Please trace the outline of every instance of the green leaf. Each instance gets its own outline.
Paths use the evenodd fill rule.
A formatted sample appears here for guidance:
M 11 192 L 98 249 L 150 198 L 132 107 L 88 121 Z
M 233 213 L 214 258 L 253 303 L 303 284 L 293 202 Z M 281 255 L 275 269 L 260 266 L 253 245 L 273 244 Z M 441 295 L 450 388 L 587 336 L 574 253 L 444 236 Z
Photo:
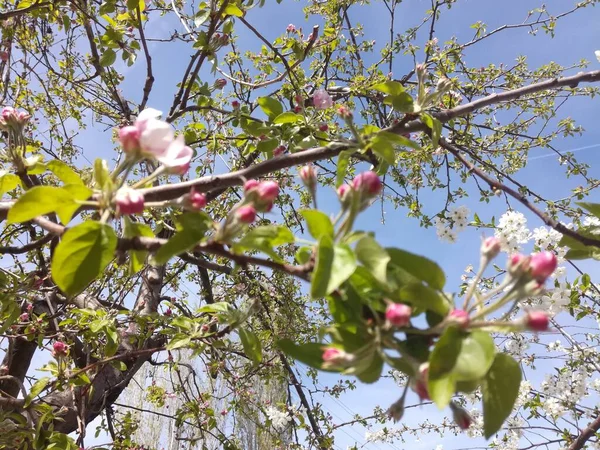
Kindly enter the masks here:
M 421 150 L 421 147 L 415 142 L 411 140 L 404 136 L 394 133 L 386 131 L 379 131 L 376 136 L 380 139 L 384 139 L 393 144 L 396 145 L 407 147 L 417 150 Z
M 68 184 L 83 184 L 81 177 L 67 164 L 59 160 L 52 160 L 46 164 L 47 168 L 57 176 L 63 183 Z
M 262 360 L 262 349 L 260 341 L 256 335 L 251 331 L 241 327 L 238 331 L 245 353 L 255 364 L 259 364 Z
M 272 121 L 276 124 L 280 124 L 295 123 L 300 121 L 304 118 L 302 116 L 293 112 L 284 112 L 280 114 Z
M 5 173 L 0 176 L 0 197 L 6 193 L 11 191 L 21 184 L 20 179 L 17 175 L 9 173 Z
M 180 229 L 158 250 L 154 256 L 154 260 L 157 265 L 163 265 L 172 257 L 183 253 L 195 247 L 200 242 L 213 222 L 207 214 L 200 212 L 188 212 L 179 216 L 177 220 L 180 225 Z
M 394 148 L 392 144 L 387 140 L 376 135 L 369 142 L 368 148 L 372 149 L 376 154 L 386 162 L 391 165 L 395 165 L 396 159 L 396 153 Z
M 192 340 L 191 336 L 184 334 L 176 334 L 169 342 L 166 346 L 167 350 L 171 350 L 179 348 L 187 347 L 191 344 Z
M 300 213 L 306 221 L 309 232 L 313 238 L 319 240 L 321 236 L 326 235 L 333 238 L 334 234 L 334 227 L 328 215 L 318 210 L 301 210 Z
M 477 330 L 463 337 L 461 351 L 458 357 L 453 371 L 457 381 L 471 381 L 481 379 L 488 371 L 494 361 L 496 349 L 493 339 L 488 333 Z
M 141 236 L 146 237 L 154 237 L 154 233 L 150 227 L 144 223 L 134 222 L 126 216 L 124 218 L 124 237 L 129 238 L 137 237 Z M 147 258 L 148 252 L 143 250 L 130 250 L 129 255 L 129 274 L 132 275 L 140 271 L 143 267 Z
M 80 206 L 76 201 L 76 197 L 81 198 L 83 193 L 87 194 L 83 198 L 87 198 L 91 192 L 89 189 L 81 185 L 68 185 L 72 187 L 35 186 L 24 193 L 9 210 L 7 218 L 7 223 L 16 223 L 28 221 L 36 217 L 56 211 L 59 215 L 63 223 L 68 223 L 74 211 Z M 75 197 L 73 193 L 77 194 Z
M 327 287 L 327 295 L 333 292 L 353 274 L 357 266 L 356 258 L 353 251 L 348 245 L 338 244 L 333 247 L 334 252 L 331 273 Z
M 417 283 L 411 283 L 401 288 L 399 292 L 399 297 L 401 301 L 409 303 L 416 307 L 431 311 L 444 316 L 448 313 L 450 306 L 446 300 L 436 291 L 425 285 Z
M 137 7 L 139 3 L 139 0 L 127 0 L 127 9 L 130 11 L 135 10 Z
M 296 251 L 295 256 L 295 260 L 300 264 L 304 264 L 308 263 L 312 255 L 312 247 L 304 246 L 305 247 L 301 247 Z
M 357 258 L 373 275 L 378 281 L 384 284 L 387 283 L 387 267 L 390 257 L 386 251 L 370 236 L 366 235 L 358 241 L 355 249 Z
M 347 174 L 350 161 L 351 152 L 347 151 L 342 151 L 338 156 L 336 176 L 336 188 L 344 184 L 346 174 Z
M 492 436 L 500 429 L 506 418 L 510 415 L 519 392 L 522 374 L 519 365 L 513 358 L 506 354 L 502 353 L 498 353 L 495 357 L 494 361 L 483 382 L 482 387 L 483 400 L 484 430 L 485 437 L 488 439 Z
M 107 161 L 99 158 L 94 161 L 94 177 L 98 189 L 104 189 L 107 183 L 112 183 L 110 176 L 110 172 L 108 166 Z
M 279 101 L 272 97 L 260 97 L 257 101 L 258 105 L 260 106 L 264 113 L 268 116 L 270 120 L 274 120 L 278 116 L 283 113 L 283 107 Z
M 108 67 L 112 65 L 116 60 L 116 55 L 115 51 L 109 48 L 102 53 L 102 54 L 99 62 L 102 67 Z
M 194 22 L 195 27 L 198 28 L 204 24 L 209 18 L 211 13 L 211 9 L 205 9 L 200 11 L 195 15 Z
M 431 136 L 432 144 L 435 148 L 437 146 L 441 135 L 442 127 L 442 123 L 438 120 L 428 114 L 424 113 L 420 115 L 422 120 L 431 130 Z
M 600 204 L 598 203 L 582 202 L 576 202 L 577 205 L 580 206 L 589 212 L 596 217 L 600 218 Z
M 314 299 L 320 298 L 326 296 L 330 280 L 334 255 L 333 244 L 332 238 L 324 234 L 319 241 L 318 249 L 316 257 L 315 267 L 312 274 L 311 283 L 311 297 Z
M 355 373 L 357 377 L 361 382 L 370 384 L 375 382 L 381 377 L 381 373 L 383 368 L 383 360 L 377 351 L 373 351 L 368 359 L 368 362 L 363 369 Z
M 88 221 L 67 230 L 56 249 L 52 259 L 52 277 L 56 283 L 67 295 L 72 296 L 78 294 L 90 283 L 101 274 L 112 259 L 117 245 L 117 237 L 114 231 L 110 226 L 98 222 Z
M 225 15 L 229 15 L 237 17 L 241 17 L 245 14 L 244 13 L 238 6 L 232 3 L 231 3 L 226 6 L 224 13 Z
M 385 248 L 390 258 L 390 264 L 401 268 L 412 275 L 428 284 L 432 288 L 441 291 L 444 287 L 446 279 L 445 274 L 438 264 L 424 257 L 402 250 L 395 248 Z
M 233 248 L 236 253 L 240 253 L 247 249 L 251 249 L 261 251 L 267 254 L 277 261 L 282 261 L 281 257 L 274 251 L 274 247 L 286 244 L 293 243 L 295 239 L 294 235 L 290 229 L 284 226 L 272 225 L 266 225 L 251 229 L 242 239 L 234 244 Z
M 384 99 L 384 103 L 393 106 L 394 110 L 401 112 L 408 113 L 413 113 L 415 108 L 413 99 L 408 93 L 404 92 L 397 95 L 392 95 L 388 96 Z
M 428 388 L 430 397 L 441 410 L 448 405 L 455 390 L 456 381 L 452 371 L 454 367 L 461 349 L 462 342 L 460 332 L 454 327 L 449 327 L 444 332 L 436 344 L 429 358 Z
M 272 157 L 272 153 L 275 148 L 279 145 L 279 140 L 275 139 L 267 139 L 265 140 L 260 140 L 257 145 L 256 148 L 259 152 L 267 154 L 270 157 Z
M 394 96 L 398 95 L 404 92 L 405 90 L 401 83 L 394 81 L 385 81 L 387 82 L 380 83 L 373 86 L 372 89 L 376 90 L 383 93 Z
M 288 339 L 282 339 L 277 342 L 277 346 L 285 353 L 294 359 L 314 368 L 322 369 L 323 361 L 322 357 L 325 346 L 318 343 L 308 343 L 297 345 L 292 341 Z
M 38 394 L 40 394 L 48 384 L 50 381 L 50 377 L 44 377 L 37 380 L 30 389 L 28 394 L 25 399 L 23 407 L 26 408 L 28 407 Z
M 83 184 L 68 184 L 62 188 L 71 195 L 72 201 L 58 207 L 57 206 L 56 213 L 64 224 L 68 224 L 75 213 L 82 205 L 77 201 L 83 201 L 88 199 L 92 194 L 94 192 Z

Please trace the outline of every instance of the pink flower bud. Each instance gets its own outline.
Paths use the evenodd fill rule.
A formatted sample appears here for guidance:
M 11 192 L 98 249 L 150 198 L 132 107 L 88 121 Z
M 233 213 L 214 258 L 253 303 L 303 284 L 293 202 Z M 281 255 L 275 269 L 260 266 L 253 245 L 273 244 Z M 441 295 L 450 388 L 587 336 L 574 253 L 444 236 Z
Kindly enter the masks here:
M 8 52 L 4 51 L 0 51 L 0 61 L 4 62 L 8 61 L 9 57 L 9 56 Z
M 415 378 L 411 382 L 411 388 L 416 392 L 419 397 L 421 401 L 429 399 L 428 386 L 428 375 L 429 363 L 422 363 L 419 368 L 418 373 Z
M 531 260 L 529 265 L 530 269 L 530 273 L 532 277 L 536 280 L 540 282 L 544 282 L 555 270 L 557 266 L 557 258 L 555 254 L 549 251 L 545 251 L 531 255 Z
M 299 172 L 299 176 L 306 187 L 311 191 L 315 189 L 317 181 L 317 172 L 313 165 L 306 165 L 301 168 Z
M 395 327 L 403 327 L 407 326 L 410 322 L 412 311 L 410 307 L 404 304 L 396 303 L 388 304 L 385 315 L 387 322 Z
M 236 218 L 243 223 L 249 224 L 253 223 L 256 217 L 256 211 L 254 207 L 250 205 L 244 205 L 239 208 L 236 212 Z
M 453 309 L 448 316 L 451 322 L 453 322 L 457 324 L 462 327 L 466 327 L 468 325 L 469 321 L 469 316 L 467 312 L 463 310 L 459 309 Z
M 333 101 L 327 91 L 323 89 L 318 89 L 313 96 L 313 103 L 314 107 L 321 110 L 326 109 L 333 106 Z
M 352 113 L 346 106 L 343 105 L 339 107 L 337 111 L 341 118 L 347 121 L 347 120 L 351 120 L 353 118 L 353 114 Z
M 273 150 L 273 156 L 276 157 L 281 155 L 286 151 L 286 147 L 282 145 L 280 145 Z
M 501 249 L 501 244 L 499 239 L 495 237 L 491 236 L 484 239 L 482 243 L 480 251 L 482 256 L 489 261 L 497 256 Z
M 510 255 L 507 266 L 507 270 L 510 275 L 517 278 L 529 270 L 530 257 L 524 255 L 519 253 L 514 254 Z
M 56 341 L 53 345 L 53 355 L 56 356 L 62 356 L 67 354 L 69 347 L 69 346 L 64 343 L 60 341 Z
M 125 215 L 142 213 L 144 209 L 144 197 L 142 193 L 128 187 L 120 188 L 115 195 L 115 202 L 117 206 L 117 213 L 120 215 Z
M 279 186 L 277 182 L 273 181 L 264 181 L 259 184 L 257 189 L 258 195 L 261 201 L 268 202 L 272 202 L 276 199 L 279 194 Z
M 231 104 L 232 108 L 237 109 L 241 106 L 240 105 L 239 101 L 235 100 L 231 102 Z
M 140 146 L 139 140 L 140 136 L 140 132 L 137 126 L 126 126 L 118 129 L 118 137 L 121 145 L 126 153 L 134 152 L 138 150 Z
M 292 24 L 289 24 L 286 29 L 287 34 L 288 33 L 292 33 L 296 31 L 296 27 Z
M 367 171 L 360 174 L 353 180 L 352 186 L 356 191 L 365 193 L 371 196 L 376 196 L 381 192 L 382 188 L 382 183 L 380 179 L 376 173 L 371 171 Z
M 172 316 L 172 310 L 169 308 L 168 307 L 164 314 L 169 317 Z
M 453 420 L 461 430 L 466 430 L 470 427 L 472 423 L 472 419 L 469 413 L 462 407 L 453 402 L 449 403 L 453 414 Z
M 16 115 L 17 119 L 20 123 L 24 125 L 31 117 L 31 116 L 28 112 L 24 111 L 18 111 Z
M 25 313 L 23 313 L 19 316 L 19 320 L 22 322 L 26 322 L 29 321 L 29 315 L 26 311 Z
M 549 318 L 545 311 L 534 310 L 528 312 L 525 318 L 525 322 L 528 329 L 534 331 L 539 332 L 548 330 L 549 324 Z
M 258 187 L 260 183 L 258 180 L 254 179 L 250 179 L 249 181 L 248 179 L 244 185 L 244 192 L 247 192 Z
M 334 347 L 328 347 L 323 350 L 322 358 L 325 366 L 336 366 L 347 365 L 354 360 L 354 355 L 349 354 L 342 350 Z
M 13 107 L 7 106 L 9 107 L 4 107 L 0 113 L 3 119 L 8 122 L 8 121 L 13 120 L 17 118 L 17 112 Z
M 27 312 L 31 312 L 33 309 L 33 304 L 29 303 L 28 303 L 26 307 Z
M 327 132 L 329 129 L 328 125 L 324 123 L 319 125 L 319 130 L 323 132 Z
M 206 206 L 207 202 L 207 197 L 205 193 L 193 192 L 192 191 L 189 195 L 189 200 L 191 205 L 193 209 L 200 210 L 204 208 Z
M 215 80 L 214 85 L 215 89 L 221 89 L 225 87 L 227 83 L 227 80 L 222 78 Z
M 300 106 L 295 106 L 294 108 L 294 112 L 297 113 L 301 113 L 303 110 L 304 109 Z
M 337 189 L 337 193 L 338 197 L 342 203 L 345 203 L 349 197 L 350 193 L 351 193 L 352 189 L 348 184 L 342 184 L 344 185 L 340 185 Z

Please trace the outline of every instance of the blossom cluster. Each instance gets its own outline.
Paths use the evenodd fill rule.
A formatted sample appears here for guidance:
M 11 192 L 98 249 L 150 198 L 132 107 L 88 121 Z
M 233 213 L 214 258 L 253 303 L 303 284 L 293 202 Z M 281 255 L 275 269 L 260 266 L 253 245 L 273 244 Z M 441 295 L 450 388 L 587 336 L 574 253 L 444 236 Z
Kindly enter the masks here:
M 447 218 L 436 216 L 433 222 L 436 227 L 437 235 L 439 239 L 446 242 L 453 243 L 457 241 L 459 233 L 465 230 L 468 224 L 470 212 L 468 208 L 464 206 L 450 208 Z

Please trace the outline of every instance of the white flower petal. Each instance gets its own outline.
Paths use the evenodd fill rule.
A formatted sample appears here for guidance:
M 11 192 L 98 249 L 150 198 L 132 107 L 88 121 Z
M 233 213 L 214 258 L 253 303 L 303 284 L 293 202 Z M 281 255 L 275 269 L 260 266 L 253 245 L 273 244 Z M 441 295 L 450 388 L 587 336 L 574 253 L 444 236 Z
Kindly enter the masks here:
M 150 119 L 146 121 L 144 129 L 140 137 L 140 145 L 142 152 L 153 156 L 157 158 L 165 152 L 174 141 L 174 132 L 172 127 L 166 122 L 156 119 Z
M 595 55 L 599 62 L 600 62 L 600 50 L 596 50 L 598 51 L 595 51 Z
M 140 112 L 140 113 L 137 117 L 136 122 L 140 122 L 145 121 L 151 119 L 155 119 L 161 116 L 162 115 L 162 111 L 157 110 L 153 108 L 147 108 Z

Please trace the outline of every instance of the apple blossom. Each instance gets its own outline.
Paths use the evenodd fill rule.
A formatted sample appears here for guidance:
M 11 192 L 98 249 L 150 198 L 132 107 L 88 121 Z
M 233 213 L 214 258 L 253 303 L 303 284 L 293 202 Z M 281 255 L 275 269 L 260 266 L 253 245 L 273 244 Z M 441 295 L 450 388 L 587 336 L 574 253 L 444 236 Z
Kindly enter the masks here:
M 117 208 L 117 213 L 120 215 L 138 214 L 143 212 L 144 208 L 144 197 L 141 192 L 127 187 L 121 187 L 115 195 L 115 201 Z
M 315 108 L 323 110 L 333 106 L 333 101 L 327 91 L 323 89 L 318 89 L 313 96 L 313 104 Z
M 543 282 L 556 270 L 557 264 L 557 257 L 553 252 L 547 251 L 532 254 L 529 266 L 531 275 L 536 281 Z
M 407 326 L 410 322 L 411 315 L 413 310 L 407 305 L 399 303 L 392 303 L 387 306 L 385 316 L 388 323 L 395 327 L 403 327 Z
M 250 224 L 255 221 L 256 215 L 256 210 L 253 206 L 249 205 L 245 205 L 236 210 L 235 214 L 238 220 L 243 223 Z

